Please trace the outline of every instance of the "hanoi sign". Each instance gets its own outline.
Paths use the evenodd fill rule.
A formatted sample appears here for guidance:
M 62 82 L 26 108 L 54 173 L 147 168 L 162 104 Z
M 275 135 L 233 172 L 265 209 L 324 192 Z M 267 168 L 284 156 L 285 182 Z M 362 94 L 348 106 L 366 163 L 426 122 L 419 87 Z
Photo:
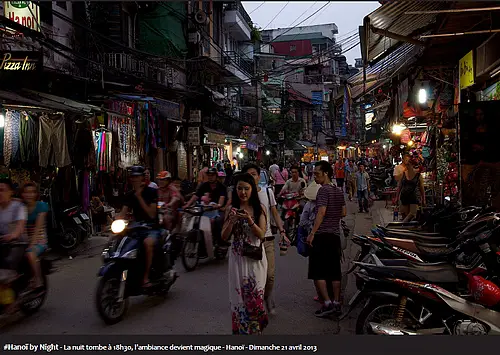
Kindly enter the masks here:
M 0 52 L 0 72 L 32 72 L 37 71 L 40 67 L 40 57 L 39 53 L 35 52 L 12 51 L 10 52 Z
M 38 5 L 31 1 L 3 1 L 4 9 L 4 16 L 10 20 L 28 28 L 36 31 L 40 31 L 40 10 Z

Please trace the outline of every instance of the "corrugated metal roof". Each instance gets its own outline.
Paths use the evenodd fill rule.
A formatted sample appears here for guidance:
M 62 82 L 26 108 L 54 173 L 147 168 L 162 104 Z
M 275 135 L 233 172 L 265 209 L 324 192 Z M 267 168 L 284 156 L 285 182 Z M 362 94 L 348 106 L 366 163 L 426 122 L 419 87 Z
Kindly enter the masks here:
M 292 41 L 305 40 L 320 39 L 327 38 L 320 32 L 314 32 L 312 33 L 304 33 L 293 35 L 286 35 L 279 37 L 275 40 L 272 41 L 276 43 L 279 42 L 285 42 Z
M 438 14 L 404 15 L 408 11 L 426 11 L 448 9 L 454 2 L 430 1 L 396 1 L 385 4 L 364 18 L 364 23 L 366 36 L 367 52 L 367 61 L 370 62 L 380 57 L 385 52 L 392 48 L 401 44 L 401 41 L 379 35 L 372 32 L 370 26 L 389 31 L 404 36 L 411 36 L 414 32 L 435 22 Z
M 407 67 L 416 61 L 423 51 L 423 47 L 417 46 L 409 43 L 405 43 L 388 55 L 382 60 L 373 65 L 366 68 L 366 92 L 368 92 L 372 89 L 383 84 L 395 75 L 397 75 L 399 71 Z M 353 99 L 355 99 L 364 93 L 363 76 L 363 71 L 360 72 L 349 78 L 348 82 L 351 86 L 351 95 Z

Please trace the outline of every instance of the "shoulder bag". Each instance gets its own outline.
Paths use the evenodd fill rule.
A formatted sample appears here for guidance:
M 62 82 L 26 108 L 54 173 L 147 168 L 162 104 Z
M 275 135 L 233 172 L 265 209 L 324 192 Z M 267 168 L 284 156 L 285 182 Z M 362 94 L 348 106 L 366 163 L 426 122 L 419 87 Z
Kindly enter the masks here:
M 245 241 L 243 242 L 242 251 L 242 255 L 251 259 L 258 261 L 262 260 L 263 256 L 263 241 L 261 240 L 259 244 L 259 246 L 255 246 Z M 266 219 L 267 217 L 265 213 L 265 212 L 263 212 L 265 217 Z M 252 222 L 256 223 L 256 220 Z M 267 220 L 266 223 L 267 225 Z

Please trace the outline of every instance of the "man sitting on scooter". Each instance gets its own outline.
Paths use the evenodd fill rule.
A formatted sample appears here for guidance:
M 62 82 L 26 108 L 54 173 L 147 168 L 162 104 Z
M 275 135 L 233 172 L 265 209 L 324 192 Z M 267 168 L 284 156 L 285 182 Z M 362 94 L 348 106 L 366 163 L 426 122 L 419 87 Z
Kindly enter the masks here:
M 134 166 L 129 169 L 130 182 L 133 189 L 125 195 L 124 201 L 124 205 L 117 219 L 125 219 L 128 213 L 131 211 L 136 222 L 141 222 L 154 224 L 158 223 L 157 207 L 158 193 L 156 189 L 146 186 L 145 181 L 145 168 L 141 166 Z M 154 249 L 161 234 L 159 230 L 151 229 L 146 232 L 148 236 L 143 240 L 146 256 L 146 265 L 143 281 L 144 288 L 152 286 L 149 280 L 149 272 L 153 261 Z
M 210 201 L 215 202 L 214 209 L 220 210 L 224 205 L 225 200 L 227 195 L 227 190 L 225 186 L 217 180 L 218 173 L 216 168 L 210 168 L 207 173 L 208 181 L 200 185 L 196 192 L 192 197 L 186 204 L 183 208 L 187 208 L 189 207 L 198 200 L 199 200 L 208 193 L 209 195 Z M 214 219 L 212 235 L 213 234 L 214 239 L 214 244 L 218 245 L 221 243 L 222 219 L 219 215 L 218 217 Z
M 159 201 L 164 202 L 167 209 L 170 210 L 168 214 L 164 219 L 164 225 L 167 230 L 172 231 L 176 228 L 179 220 L 179 212 L 177 211 L 181 206 L 183 202 L 183 198 L 180 192 L 177 188 L 172 182 L 172 176 L 170 172 L 166 171 L 161 171 L 157 176 L 159 187 L 158 193 Z

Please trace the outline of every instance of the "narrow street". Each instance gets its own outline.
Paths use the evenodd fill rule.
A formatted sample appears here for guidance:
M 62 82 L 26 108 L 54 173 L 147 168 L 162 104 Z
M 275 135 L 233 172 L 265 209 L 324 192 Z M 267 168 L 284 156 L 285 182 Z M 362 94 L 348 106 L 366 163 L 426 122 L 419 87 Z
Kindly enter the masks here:
M 58 270 L 49 277 L 50 289 L 47 301 L 38 313 L 28 318 L 20 316 L 6 324 L 0 331 L 5 334 L 42 334 L 47 335 L 70 334 L 74 335 L 95 334 L 230 334 L 230 316 L 228 306 L 227 263 L 208 263 L 189 273 L 184 272 L 181 264 L 177 266 L 180 276 L 166 300 L 142 297 L 136 297 L 131 300 L 131 306 L 125 319 L 117 325 L 107 326 L 100 320 L 94 305 L 94 293 L 97 282 L 96 274 L 101 263 L 99 246 L 71 260 L 60 260 L 56 265 Z M 278 314 L 272 317 L 265 334 L 288 334 L 293 335 L 316 334 L 350 334 L 354 333 L 355 313 L 342 321 L 339 328 L 338 322 L 330 319 L 318 319 L 313 314 L 318 306 L 313 300 L 315 294 L 312 282 L 307 279 L 307 259 L 297 254 L 293 247 L 285 257 L 277 255 L 276 296 Z M 369 214 L 358 214 L 356 204 L 348 201 L 348 215 L 346 219 L 348 225 L 355 234 L 368 233 L 373 224 L 383 222 L 389 210 L 383 210 L 383 202 L 378 202 Z M 347 270 L 358 248 L 349 241 L 345 254 L 344 270 Z M 345 283 L 344 302 L 346 304 L 355 291 L 353 276 L 349 275 Z

